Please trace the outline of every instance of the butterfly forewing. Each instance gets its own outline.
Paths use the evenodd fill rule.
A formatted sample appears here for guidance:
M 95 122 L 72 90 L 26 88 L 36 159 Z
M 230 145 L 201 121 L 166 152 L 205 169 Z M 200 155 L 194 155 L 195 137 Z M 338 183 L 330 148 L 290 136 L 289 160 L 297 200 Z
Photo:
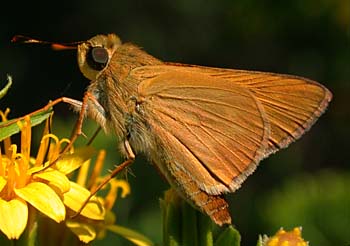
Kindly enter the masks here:
M 270 73 L 228 69 L 193 66 L 175 65 L 169 65 L 164 69 L 165 66 L 152 66 L 152 73 L 139 73 L 145 76 L 156 76 L 170 70 L 176 71 L 180 73 L 184 71 L 190 72 L 195 74 L 199 73 L 208 75 L 213 78 L 213 83 L 217 83 L 222 80 L 229 81 L 233 84 L 248 89 L 253 95 L 262 105 L 270 126 L 269 147 L 265 151 L 265 156 L 287 146 L 292 142 L 299 138 L 304 132 L 310 128 L 320 115 L 324 112 L 332 98 L 332 94 L 327 88 L 316 82 L 305 78 L 294 76 Z
M 176 164 L 177 168 L 182 168 L 184 172 L 189 173 L 192 178 L 202 190 L 214 195 L 236 190 L 247 175 L 252 172 L 265 151 L 269 134 L 269 124 L 260 102 L 256 100 L 250 91 L 243 87 L 235 85 L 228 81 L 213 78 L 207 75 L 184 72 L 174 72 L 170 71 L 145 80 L 139 85 L 138 92 L 143 101 L 142 108 L 146 121 L 154 131 L 170 161 Z
M 224 78 L 234 83 L 242 86 L 251 90 L 255 97 L 262 103 L 271 127 L 271 131 L 269 141 L 269 147 L 266 151 L 266 155 L 279 149 L 286 147 L 292 142 L 299 138 L 306 130 L 308 130 L 317 119 L 325 110 L 332 97 L 330 91 L 318 83 L 305 78 L 295 76 L 267 73 L 240 70 L 220 69 L 211 69 L 195 68 L 202 71 L 206 71 L 214 77 Z

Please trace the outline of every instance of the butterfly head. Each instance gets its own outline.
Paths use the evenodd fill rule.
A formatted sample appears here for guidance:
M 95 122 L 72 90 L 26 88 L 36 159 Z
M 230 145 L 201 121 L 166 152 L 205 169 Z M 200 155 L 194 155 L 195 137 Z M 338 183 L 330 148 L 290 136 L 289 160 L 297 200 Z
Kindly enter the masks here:
M 106 35 L 99 35 L 95 36 L 87 41 L 82 43 L 78 45 L 78 64 L 80 69 L 84 76 L 93 81 L 101 71 L 106 68 L 109 62 L 112 57 L 115 50 L 121 45 L 121 41 L 117 35 L 113 34 Z

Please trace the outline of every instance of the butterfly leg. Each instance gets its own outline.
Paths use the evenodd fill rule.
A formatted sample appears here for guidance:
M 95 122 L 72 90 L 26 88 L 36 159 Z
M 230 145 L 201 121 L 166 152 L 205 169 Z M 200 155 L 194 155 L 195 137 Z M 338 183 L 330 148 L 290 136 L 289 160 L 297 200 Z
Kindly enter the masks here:
M 127 158 L 124 162 L 117 166 L 115 168 L 98 186 L 93 189 L 88 197 L 82 205 L 81 208 L 71 217 L 73 218 L 80 214 L 91 198 L 113 178 L 120 172 L 133 163 L 135 158 L 135 154 L 133 152 L 129 142 L 127 141 L 129 140 L 125 140 L 124 143 L 125 151 L 126 149 Z
M 75 127 L 71 135 L 70 141 L 69 142 L 61 152 L 61 154 L 63 154 L 67 152 L 73 145 L 75 141 L 82 133 L 82 127 L 85 115 L 86 115 L 87 110 L 88 100 L 94 98 L 90 93 L 86 92 L 84 95 L 83 100 L 81 104 L 77 106 L 78 105 L 73 105 L 73 106 L 75 110 L 79 110 L 79 116 L 77 121 L 76 122 Z
M 85 115 L 86 115 L 88 104 L 88 100 L 90 100 L 94 102 L 96 99 L 91 94 L 87 92 L 84 96 L 82 102 L 81 102 L 77 100 L 65 97 L 62 97 L 55 100 L 51 102 L 41 109 L 38 110 L 30 114 L 29 115 L 29 116 L 39 112 L 46 111 L 50 109 L 53 106 L 61 102 L 67 103 L 71 105 L 74 109 L 75 110 L 79 110 L 79 116 L 74 129 L 71 135 L 70 141 L 69 142 L 63 149 L 58 157 L 38 172 L 42 172 L 55 164 L 73 145 L 75 141 L 82 133 L 82 127 Z
M 27 116 L 31 117 L 39 113 L 43 112 L 48 111 L 54 106 L 60 103 L 66 103 L 70 105 L 74 108 L 81 108 L 82 104 L 82 102 L 71 98 L 65 97 L 61 97 L 49 102 L 47 105 L 39 109 L 24 116 L 20 117 L 15 120 L 19 121 L 24 120 Z M 4 127 L 8 126 L 8 124 L 12 124 L 10 120 L 7 124 L 5 122 L 3 125 Z

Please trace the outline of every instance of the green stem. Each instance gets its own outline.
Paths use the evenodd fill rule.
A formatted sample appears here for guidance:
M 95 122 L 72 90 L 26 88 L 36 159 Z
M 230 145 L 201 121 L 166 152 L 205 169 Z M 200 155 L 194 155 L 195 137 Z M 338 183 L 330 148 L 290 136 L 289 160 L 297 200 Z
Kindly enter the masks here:
M 27 232 L 27 246 L 34 246 L 36 245 L 37 233 L 38 226 L 36 218 L 36 210 L 31 206 L 28 207 L 29 211 L 28 215 Z

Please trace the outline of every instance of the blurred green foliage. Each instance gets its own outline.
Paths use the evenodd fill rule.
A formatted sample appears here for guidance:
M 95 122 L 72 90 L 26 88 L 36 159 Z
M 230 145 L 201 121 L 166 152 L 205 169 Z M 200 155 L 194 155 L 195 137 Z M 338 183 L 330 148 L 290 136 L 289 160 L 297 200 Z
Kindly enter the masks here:
M 266 196 L 262 202 L 261 217 L 267 228 L 277 228 L 281 226 L 289 228 L 299 224 L 304 228 L 303 233 L 304 237 L 313 245 L 331 246 L 336 245 L 347 245 L 349 241 L 350 215 L 350 198 L 349 194 L 350 180 L 350 173 L 341 173 L 328 170 L 324 170 L 315 174 L 306 174 L 290 179 L 281 187 Z
M 263 161 L 254 175 L 247 180 L 239 191 L 230 196 L 233 222 L 242 236 L 242 245 L 255 245 L 259 234 L 272 234 L 281 227 L 303 226 L 304 237 L 314 245 L 345 245 L 350 242 L 350 236 L 344 234 L 349 227 L 349 201 L 345 194 L 349 193 L 348 177 L 349 169 L 348 155 L 350 132 L 350 109 L 348 99 L 350 91 L 350 0 L 300 0 L 292 1 L 222 0 L 212 1 L 188 0 L 170 1 L 150 0 L 114 1 L 110 0 L 92 1 L 74 1 L 53 3 L 45 1 L 7 2 L 2 5 L 3 12 L 0 18 L 0 61 L 1 81 L 5 81 L 7 72 L 13 76 L 12 88 L 0 102 L 0 108 L 11 107 L 13 118 L 35 110 L 61 95 L 80 99 L 88 82 L 79 72 L 74 52 L 55 52 L 43 47 L 10 44 L 11 37 L 17 33 L 51 41 L 68 41 L 85 40 L 98 33 L 115 32 L 125 41 L 137 44 L 153 55 L 164 60 L 212 66 L 266 71 L 299 75 L 321 82 L 333 92 L 334 98 L 329 109 L 303 138 L 285 150 Z M 132 195 L 117 202 L 115 209 L 118 223 L 141 232 L 160 244 L 161 240 L 161 213 L 159 207 L 159 199 L 168 186 L 159 176 L 156 170 L 139 155 L 128 176 L 132 189 Z M 54 131 L 68 137 L 76 119 L 66 106 L 59 106 L 55 108 Z M 115 137 L 101 133 L 94 143 L 95 148 L 106 148 L 110 167 L 121 162 Z M 96 241 L 95 245 L 116 244 L 129 245 L 116 236 L 108 234 L 104 241 Z M 84 131 L 88 137 L 96 126 L 93 122 L 88 122 Z

